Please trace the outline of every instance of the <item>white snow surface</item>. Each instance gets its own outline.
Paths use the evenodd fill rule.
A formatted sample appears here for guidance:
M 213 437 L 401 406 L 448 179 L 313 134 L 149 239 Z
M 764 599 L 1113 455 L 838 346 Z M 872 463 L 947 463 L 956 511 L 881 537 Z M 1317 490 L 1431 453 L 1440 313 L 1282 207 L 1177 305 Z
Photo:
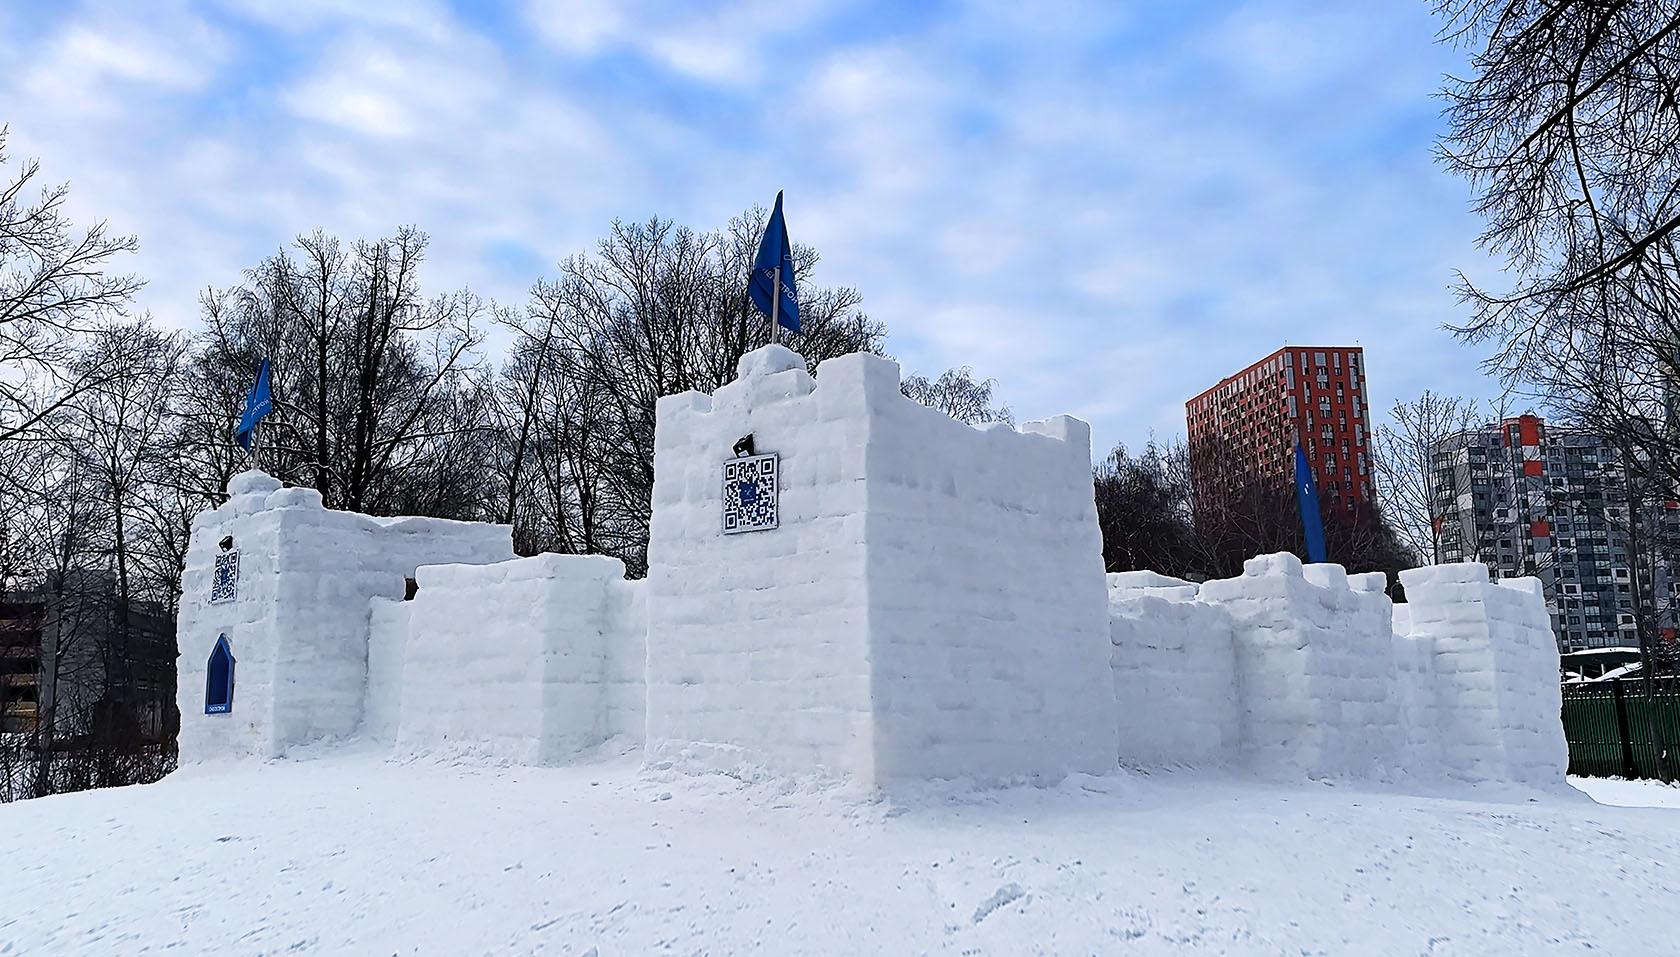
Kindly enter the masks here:
M 1249 559 L 1240 577 L 1195 584 L 1144 571 L 1105 576 L 1089 472 L 1089 427 L 1070 417 L 974 429 L 904 397 L 896 362 L 863 353 L 827 360 L 814 379 L 793 351 L 769 345 L 741 358 L 737 379 L 708 396 L 688 392 L 658 400 L 648 579 L 630 584 L 616 560 L 572 554 L 512 558 L 510 528 L 420 519 L 379 519 L 321 508 L 321 495 L 254 472 L 235 477 L 227 504 L 194 519 L 179 624 L 182 763 L 288 755 L 291 749 L 360 738 L 400 756 L 545 766 L 569 763 L 613 737 L 644 745 L 655 760 L 699 771 L 765 766 L 783 773 L 837 775 L 868 787 L 964 778 L 991 785 L 1132 767 L 1239 767 L 1266 777 L 1560 784 L 1566 763 L 1556 677 L 1558 658 L 1537 581 L 1491 582 L 1482 564 L 1445 565 L 1403 573 L 1412 606 L 1393 608 L 1381 577 L 1279 554 Z M 725 535 L 723 474 L 743 436 L 781 460 L 773 479 L 780 521 L 770 530 Z M 204 715 L 205 658 L 224 634 L 239 662 L 232 712 Z M 237 596 L 211 604 L 211 582 L 225 535 L 242 559 Z M 420 585 L 409 609 L 392 604 L 409 575 Z
M 229 501 L 195 517 L 183 575 L 177 627 L 181 757 L 186 761 L 249 755 L 273 757 L 316 742 L 346 738 L 361 728 L 368 682 L 370 600 L 375 597 L 398 598 L 419 564 L 434 562 L 486 563 L 513 558 L 510 526 L 413 517 L 386 520 L 323 507 L 320 492 L 302 487 L 283 488 L 278 480 L 259 472 L 244 472 L 229 481 Z M 204 714 L 206 664 L 219 635 L 227 635 L 237 666 L 232 714 Z M 230 537 L 240 563 L 235 600 L 211 604 L 211 583 L 223 536 Z
M 1204 772 L 1075 776 L 1054 788 L 901 790 L 890 797 L 804 778 L 690 775 L 640 767 L 635 753 L 559 768 L 442 766 L 340 752 L 312 760 L 213 763 L 184 770 L 156 785 L 79 793 L 0 806 L 0 953 L 475 954 L 1389 954 L 1670 954 L 1680 923 L 1673 869 L 1680 856 L 1680 810 L 1599 806 L 1573 790 L 1464 789 L 1425 797 L 1326 784 L 1283 786 Z M 1665 803 L 1675 789 L 1630 782 L 1578 782 L 1621 803 Z
M 561 763 L 617 734 L 642 737 L 646 622 L 641 603 L 642 582 L 625 581 L 623 562 L 610 557 L 545 554 L 487 565 L 424 565 L 417 570 L 419 589 L 406 620 L 374 606 L 374 625 L 405 630 L 406 634 L 376 634 L 376 642 L 402 646 L 396 743 L 398 753 L 476 754 L 491 759 L 538 765 Z M 389 713 L 389 703 L 374 704 L 371 684 L 369 715 Z
M 650 752 L 702 766 L 762 763 L 795 773 L 826 769 L 869 783 L 966 776 L 989 781 L 1028 775 L 1046 780 L 1114 767 L 1117 755 L 1104 572 L 1090 477 L 1089 427 L 1066 416 L 1009 427 L 972 428 L 901 394 L 899 365 L 878 355 L 852 354 L 824 361 L 813 380 L 800 356 L 771 345 L 741 358 L 736 379 L 708 396 L 691 392 L 658 399 L 648 577 L 647 738 Z M 723 535 L 722 470 L 739 438 L 751 434 L 758 454 L 779 454 L 779 518 L 775 531 Z

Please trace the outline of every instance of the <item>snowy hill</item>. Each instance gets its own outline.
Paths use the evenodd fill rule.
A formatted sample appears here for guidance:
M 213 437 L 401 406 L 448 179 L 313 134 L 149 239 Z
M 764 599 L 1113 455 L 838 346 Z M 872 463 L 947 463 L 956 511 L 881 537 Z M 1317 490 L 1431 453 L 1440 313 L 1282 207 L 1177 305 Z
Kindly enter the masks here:
M 67 795 L 0 806 L 0 953 L 465 954 L 1025 954 L 1242 953 L 1413 954 L 1670 953 L 1680 921 L 1673 869 L 1680 856 L 1680 810 L 1598 806 L 1579 793 L 1468 792 L 1427 798 L 1323 784 L 1287 787 L 1201 772 L 1073 778 L 1057 788 L 980 791 L 933 787 L 888 799 L 815 780 L 680 775 L 641 768 L 633 756 L 568 768 L 482 770 L 387 762 L 363 753 L 309 760 L 186 769 L 156 785 Z M 1673 789 L 1615 781 L 1583 785 L 1622 803 L 1675 803 Z

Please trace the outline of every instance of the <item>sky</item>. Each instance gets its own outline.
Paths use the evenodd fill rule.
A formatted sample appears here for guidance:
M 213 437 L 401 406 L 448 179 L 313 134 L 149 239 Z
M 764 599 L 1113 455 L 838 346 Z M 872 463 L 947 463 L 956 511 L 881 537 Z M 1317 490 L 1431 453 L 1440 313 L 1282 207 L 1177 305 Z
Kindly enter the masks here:
M 431 235 L 425 288 L 462 288 L 517 308 L 564 257 L 589 250 L 614 222 L 660 217 L 708 230 L 785 189 L 789 234 L 819 251 L 818 284 L 856 286 L 907 374 L 970 365 L 1025 419 L 1067 412 L 1092 421 L 1096 456 L 1115 443 L 1182 436 L 1184 400 L 1285 344 L 1363 345 L 1373 406 L 1380 410 L 1424 391 L 1490 396 L 1477 351 L 1441 328 L 1465 316 L 1452 291 L 1456 269 L 1498 283 L 1497 266 L 1478 250 L 1471 189 L 1434 160 L 1443 74 L 1462 70 L 1464 52 L 1437 41 L 1440 24 L 1423 0 L 1036 2 L 839 3 L 820 0 L 698 2 L 257 0 L 94 2 L 8 0 L 0 5 L 0 123 L 10 126 L 8 177 L 25 157 L 41 160 L 43 182 L 69 183 L 72 218 L 138 236 L 141 250 L 123 266 L 148 280 L 137 305 L 171 328 L 198 329 L 198 293 L 239 282 L 242 271 L 316 227 L 347 239 L 383 236 L 412 223 Z

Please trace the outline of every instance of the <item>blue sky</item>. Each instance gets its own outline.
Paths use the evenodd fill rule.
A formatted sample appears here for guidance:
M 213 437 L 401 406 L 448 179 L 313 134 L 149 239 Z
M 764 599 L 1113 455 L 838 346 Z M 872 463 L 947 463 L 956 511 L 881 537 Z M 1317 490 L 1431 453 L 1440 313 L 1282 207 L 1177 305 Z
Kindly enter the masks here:
M 40 157 L 46 180 L 70 182 L 73 214 L 141 237 L 132 268 L 150 281 L 140 304 L 167 325 L 194 328 L 198 290 L 226 284 L 298 233 L 321 227 L 345 237 L 376 236 L 413 222 L 432 235 L 427 287 L 465 286 L 512 306 L 563 257 L 590 247 L 613 220 L 661 216 L 708 229 L 785 188 L 790 233 L 821 251 L 820 283 L 858 286 L 908 372 L 968 364 L 991 378 L 1022 418 L 1069 412 L 1093 421 L 1097 456 L 1114 442 L 1183 434 L 1183 400 L 1285 343 L 1363 344 L 1378 409 L 1426 389 L 1486 396 L 1478 358 L 1439 328 L 1463 315 L 1450 290 L 1455 267 L 1486 279 L 1495 269 L 1476 248 L 1469 189 L 1433 163 L 1441 77 L 1462 63 L 1421 0 L 1371 2 L 837 3 L 820 0 L 702 4 L 543 0 L 502 4 L 347 0 L 206 0 L 201 3 L 24 1 L 0 6 L 0 123 L 10 124 L 12 158 Z

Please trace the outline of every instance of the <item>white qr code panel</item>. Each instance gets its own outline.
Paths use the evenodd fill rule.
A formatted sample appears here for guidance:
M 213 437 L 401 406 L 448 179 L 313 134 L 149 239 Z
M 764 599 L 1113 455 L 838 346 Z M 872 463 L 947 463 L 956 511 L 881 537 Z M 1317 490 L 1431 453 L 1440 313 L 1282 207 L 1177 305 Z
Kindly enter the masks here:
M 725 534 L 774 529 L 778 526 L 779 456 L 771 453 L 730 459 L 724 463 L 723 486 L 723 530 Z

